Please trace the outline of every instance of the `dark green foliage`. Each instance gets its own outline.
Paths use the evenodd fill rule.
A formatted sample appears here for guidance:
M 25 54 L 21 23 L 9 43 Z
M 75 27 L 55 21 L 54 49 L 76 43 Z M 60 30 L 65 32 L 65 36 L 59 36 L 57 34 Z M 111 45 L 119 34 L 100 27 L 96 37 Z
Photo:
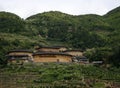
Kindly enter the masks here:
M 104 61 L 105 65 L 106 64 L 110 62 L 110 59 L 113 54 L 113 52 L 111 48 L 107 47 L 102 47 L 100 48 L 95 48 L 88 50 L 85 52 L 85 56 L 87 56 L 89 58 L 90 62 L 95 60 L 96 61 Z
M 120 7 L 118 7 L 109 12 L 105 15 L 104 16 L 104 17 L 108 23 L 113 27 L 111 28 L 115 28 L 116 30 L 120 30 Z
M 73 35 L 71 39 L 71 44 L 72 42 L 73 47 L 78 48 L 84 49 L 96 47 L 101 47 L 105 45 L 106 43 L 106 42 L 105 38 L 100 35 L 99 35 L 95 33 L 89 32 L 90 31 L 83 29 L 79 29 L 81 30 L 78 30 L 74 32 L 73 31 Z
M 65 40 L 66 34 L 68 33 L 68 29 L 72 26 L 70 25 L 75 25 L 73 24 L 72 23 L 73 20 L 72 19 L 73 16 L 70 16 L 70 15 L 55 11 L 56 12 L 50 11 L 52 12 L 47 12 L 40 14 L 35 15 L 30 17 L 26 19 L 26 22 L 30 25 L 31 25 L 32 30 L 35 30 L 33 31 L 37 33 L 35 34 L 40 34 L 41 36 L 46 37 L 57 39 L 63 41 Z
M 118 46 L 113 47 L 113 51 L 114 51 L 112 56 L 111 57 L 110 62 L 115 66 L 120 67 L 120 45 Z
M 106 22 L 105 21 L 101 16 L 95 15 L 90 15 L 78 16 L 74 16 L 54 11 L 56 12 L 50 11 L 52 12 L 47 12 L 40 14 L 35 15 L 30 17 L 26 19 L 26 22 L 31 25 L 31 28 L 38 34 L 39 34 L 44 37 L 45 36 L 49 37 L 47 38 L 52 38 L 57 39 L 61 41 L 65 41 L 65 40 L 69 39 L 70 36 L 72 36 L 72 33 L 77 30 L 78 32 L 80 29 L 81 28 L 87 30 L 89 31 L 87 32 L 94 31 L 106 31 L 104 30 L 110 31 L 111 29 L 110 30 L 110 25 Z
M 18 33 L 26 31 L 25 28 L 25 23 L 21 18 L 16 15 L 12 13 L 4 12 L 0 12 L 0 32 L 11 33 Z

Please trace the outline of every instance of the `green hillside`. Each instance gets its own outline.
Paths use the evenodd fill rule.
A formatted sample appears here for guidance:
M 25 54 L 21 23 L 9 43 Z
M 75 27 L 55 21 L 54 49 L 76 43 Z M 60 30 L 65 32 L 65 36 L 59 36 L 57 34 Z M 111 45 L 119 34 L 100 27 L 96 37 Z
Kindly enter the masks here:
M 120 30 L 120 7 L 118 7 L 109 12 L 105 15 L 104 16 L 104 17 L 109 24 L 114 28 L 117 30 Z
M 27 31 L 25 29 L 25 24 L 24 26 L 25 23 L 21 18 L 16 15 L 12 13 L 6 12 L 0 12 L 0 32 L 11 33 L 19 33 Z
M 120 7 L 114 9 L 103 16 L 95 15 L 96 14 L 80 15 L 76 16 L 56 11 L 53 11 L 41 13 L 31 16 L 24 20 L 22 19 L 18 16 L 12 13 L 6 12 L 0 12 L 0 48 L 1 46 L 0 55 L 0 62 L 3 63 L 5 54 L 8 50 L 18 48 L 28 48 L 32 49 L 36 45 L 46 45 L 50 46 L 57 45 L 64 45 L 70 48 L 77 49 L 82 49 L 85 51 L 85 55 L 91 60 L 89 61 L 96 60 L 102 60 L 106 63 L 104 64 L 109 64 L 113 65 L 120 66 L 120 61 L 119 57 L 120 51 L 120 17 Z
M 43 36 L 48 36 L 50 38 L 57 38 L 61 40 L 62 40 L 62 36 L 64 40 L 66 36 L 65 36 L 63 32 L 67 33 L 67 34 L 72 31 L 79 30 L 82 28 L 83 30 L 83 28 L 87 30 L 92 31 L 94 30 L 95 31 L 99 30 L 104 31 L 109 30 L 107 31 L 113 30 L 107 22 L 101 16 L 92 14 L 88 15 L 73 16 L 68 14 L 63 13 L 55 11 L 49 11 L 51 12 L 46 12 L 38 14 L 32 16 L 27 18 L 26 21 L 26 22 L 30 24 L 31 28 L 33 28 L 35 32 L 38 31 L 36 32 Z M 55 34 L 54 32 L 59 32 L 59 34 Z M 50 33 L 52 32 L 53 34 Z
M 33 33 L 37 35 L 39 35 L 38 34 L 47 39 L 47 41 L 51 40 L 54 41 L 65 42 L 66 40 L 70 47 L 76 48 L 80 48 L 84 49 L 89 48 L 100 46 L 104 46 L 104 43 L 106 43 L 106 39 L 102 36 L 104 36 L 106 37 L 111 31 L 115 31 L 114 30 L 106 21 L 102 16 L 92 14 L 86 15 L 74 16 L 67 14 L 55 11 L 49 11 L 51 12 L 46 12 L 38 14 L 32 16 L 27 18 L 26 21 L 28 23 L 29 27 L 29 29 L 33 30 Z M 100 43 L 103 42 L 103 44 Z M 92 43 L 95 42 L 94 44 Z
M 5 66 L 6 62 L 6 58 L 5 56 L 8 51 L 14 49 L 32 49 L 33 51 L 34 46 L 37 45 L 45 45 L 47 44 L 42 37 L 35 35 L 37 36 L 32 36 L 32 34 L 31 30 L 27 29 L 27 25 L 25 21 L 18 16 L 12 13 L 6 12 L 0 12 L 0 66 L 4 64 Z

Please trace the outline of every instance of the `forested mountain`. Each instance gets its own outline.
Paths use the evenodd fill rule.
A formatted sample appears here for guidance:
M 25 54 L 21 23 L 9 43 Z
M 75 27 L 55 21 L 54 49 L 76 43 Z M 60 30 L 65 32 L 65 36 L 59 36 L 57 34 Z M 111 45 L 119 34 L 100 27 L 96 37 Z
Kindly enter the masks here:
M 94 14 L 80 15 L 74 16 L 76 15 L 71 15 L 64 13 L 56 11 L 53 11 L 41 13 L 31 16 L 24 20 L 22 19 L 18 16 L 12 13 L 4 12 L 0 12 L 0 48 L 1 46 L 0 55 L 0 61 L 2 64 L 5 59 L 3 57 L 8 50 L 18 48 L 29 48 L 33 49 L 34 45 L 47 45 L 62 44 L 74 49 L 82 49 L 85 51 L 85 55 L 91 60 L 89 61 L 98 60 L 103 60 L 106 64 L 110 64 L 118 66 L 120 66 L 120 61 L 119 57 L 120 51 L 120 7 L 117 8 L 109 12 L 103 16 L 96 15 Z
M 11 33 L 16 33 L 25 32 L 25 28 L 24 24 L 25 24 L 24 20 L 23 20 L 18 16 L 12 13 L 4 12 L 0 12 L 0 32 Z
M 114 30 L 106 20 L 101 16 L 96 15 L 92 14 L 86 15 L 74 16 L 59 12 L 55 11 L 56 12 L 50 11 L 51 12 L 46 12 L 34 15 L 26 19 L 27 24 L 28 23 L 30 29 L 31 27 L 33 31 L 34 29 L 33 33 L 36 33 L 37 36 L 38 34 L 47 39 L 51 40 L 57 40 L 62 42 L 66 41 L 70 44 L 69 45 L 75 48 L 81 48 L 83 49 L 90 48 L 98 46 L 104 46 L 105 41 L 106 41 L 103 36 L 105 34 L 106 34 L 105 36 L 111 32 L 111 31 L 115 31 Z M 100 43 L 103 42 L 103 44 Z
M 109 12 L 105 15 L 104 16 L 104 17 L 109 24 L 114 28 L 117 30 L 120 30 L 120 7 L 119 7 L 117 8 L 116 8 Z

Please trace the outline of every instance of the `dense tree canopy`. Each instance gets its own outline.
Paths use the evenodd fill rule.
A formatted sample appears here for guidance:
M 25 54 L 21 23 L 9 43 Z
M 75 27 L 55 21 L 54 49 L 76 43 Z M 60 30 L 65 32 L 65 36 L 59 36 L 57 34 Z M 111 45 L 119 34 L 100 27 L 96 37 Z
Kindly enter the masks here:
M 0 12 L 0 32 L 14 33 L 18 33 L 26 31 L 25 30 L 25 24 L 24 26 L 25 23 L 21 18 L 16 15 L 12 13 L 4 12 Z

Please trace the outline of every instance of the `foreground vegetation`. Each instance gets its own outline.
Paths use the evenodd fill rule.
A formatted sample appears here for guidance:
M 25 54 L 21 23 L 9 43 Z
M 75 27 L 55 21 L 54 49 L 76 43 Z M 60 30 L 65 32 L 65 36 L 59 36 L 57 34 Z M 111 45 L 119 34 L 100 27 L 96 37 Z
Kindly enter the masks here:
M 28 64 L 20 66 L 16 65 L 11 65 L 5 68 L 0 70 L 0 81 L 2 88 L 8 88 L 6 87 L 13 88 L 34 88 L 71 88 L 114 88 L 119 88 L 120 86 L 120 68 L 113 68 L 105 69 L 98 67 L 97 67 L 90 65 L 82 65 L 75 63 L 40 63 L 38 64 Z

